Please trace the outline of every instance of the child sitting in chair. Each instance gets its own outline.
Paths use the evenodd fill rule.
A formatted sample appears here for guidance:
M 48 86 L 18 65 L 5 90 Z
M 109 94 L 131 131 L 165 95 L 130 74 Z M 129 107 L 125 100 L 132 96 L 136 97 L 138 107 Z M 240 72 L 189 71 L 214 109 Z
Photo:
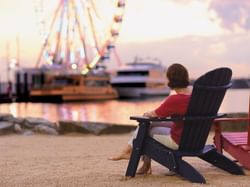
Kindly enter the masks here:
M 179 115 L 185 115 L 189 101 L 190 100 L 191 90 L 189 86 L 189 75 L 187 69 L 183 65 L 179 64 L 173 64 L 169 66 L 167 71 L 166 76 L 168 82 L 168 86 L 171 88 L 171 92 L 169 96 L 165 98 L 165 99 L 159 107 L 154 110 L 150 111 L 144 113 L 143 116 L 150 117 L 167 117 Z M 150 127 L 150 131 L 149 133 L 151 137 L 170 148 L 177 150 L 178 146 L 182 132 L 183 128 L 183 122 L 181 121 L 175 122 L 158 122 L 151 123 Z M 129 159 L 132 151 L 132 145 L 133 139 L 137 137 L 138 128 L 137 128 L 125 148 L 121 152 L 121 153 L 115 156 L 109 158 L 109 160 L 117 161 L 124 159 Z M 151 161 L 148 157 L 144 156 L 143 161 L 143 165 L 136 174 L 144 174 L 151 173 Z

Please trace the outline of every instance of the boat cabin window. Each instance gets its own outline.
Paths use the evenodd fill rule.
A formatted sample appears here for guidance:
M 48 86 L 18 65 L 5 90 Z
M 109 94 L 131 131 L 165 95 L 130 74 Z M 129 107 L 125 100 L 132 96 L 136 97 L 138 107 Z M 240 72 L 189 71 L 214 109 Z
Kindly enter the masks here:
M 146 87 L 146 83 L 138 83 L 134 82 L 136 83 L 117 83 L 111 84 L 115 87 L 128 87 L 132 88 L 133 87 L 138 88 L 142 88 Z
M 149 72 L 147 71 L 121 71 L 116 74 L 119 76 L 148 76 L 149 74 Z
M 86 86 L 94 87 L 98 87 L 107 86 L 108 85 L 108 81 L 102 80 L 86 80 L 85 83 Z
M 65 77 L 57 77 L 53 79 L 52 85 L 56 85 L 60 86 L 65 85 L 79 85 L 79 81 L 71 78 Z
M 45 79 L 44 74 L 32 74 L 32 78 L 31 76 L 32 80 L 31 85 L 32 88 L 41 88 L 44 84 L 44 77 Z

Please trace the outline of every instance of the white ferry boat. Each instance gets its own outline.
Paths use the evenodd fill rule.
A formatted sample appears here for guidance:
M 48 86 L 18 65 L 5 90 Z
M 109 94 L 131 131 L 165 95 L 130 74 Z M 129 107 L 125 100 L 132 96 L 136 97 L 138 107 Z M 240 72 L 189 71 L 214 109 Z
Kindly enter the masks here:
M 115 74 L 111 79 L 111 83 L 112 87 L 116 88 L 120 97 L 132 98 L 136 98 L 148 96 L 167 96 L 171 90 L 167 87 L 166 76 L 166 68 L 159 63 L 147 62 L 142 62 L 134 61 L 136 62 L 129 63 L 117 70 Z

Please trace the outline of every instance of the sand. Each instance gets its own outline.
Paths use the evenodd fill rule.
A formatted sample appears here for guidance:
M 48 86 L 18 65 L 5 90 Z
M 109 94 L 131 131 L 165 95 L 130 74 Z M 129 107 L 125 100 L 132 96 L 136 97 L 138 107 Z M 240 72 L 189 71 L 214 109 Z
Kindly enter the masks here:
M 98 136 L 77 134 L 71 135 L 56 136 L 40 135 L 22 136 L 24 135 L 9 135 L 0 137 L 0 187 L 10 187 L 14 186 L 23 187 L 79 187 L 92 186 L 101 187 L 136 186 L 140 187 L 155 186 L 205 186 L 201 184 L 193 184 L 185 180 L 178 176 L 166 176 L 168 170 L 160 165 L 154 162 L 152 167 L 153 171 L 153 175 L 140 176 L 127 180 L 123 177 L 127 167 L 127 161 L 109 161 L 107 158 L 115 153 L 120 151 L 121 146 L 125 145 L 131 134 L 115 135 L 104 135 Z M 196 158 L 188 158 L 188 161 L 203 174 L 207 181 L 206 186 L 234 186 L 241 187 L 250 186 L 250 171 L 246 171 L 246 176 L 235 176 L 216 168 Z

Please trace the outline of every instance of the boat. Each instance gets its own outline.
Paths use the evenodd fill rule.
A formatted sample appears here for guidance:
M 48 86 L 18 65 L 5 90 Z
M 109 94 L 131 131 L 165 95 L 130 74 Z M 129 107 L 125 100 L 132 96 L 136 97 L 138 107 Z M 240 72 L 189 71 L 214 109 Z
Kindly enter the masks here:
M 42 86 L 37 87 L 33 87 L 30 92 L 30 96 L 32 101 L 42 100 L 46 101 L 50 100 L 57 101 L 80 101 L 97 100 L 101 100 L 114 99 L 118 98 L 118 94 L 116 90 L 110 86 L 110 75 L 105 72 L 99 73 L 101 72 L 95 73 L 92 72 L 86 75 L 78 74 L 53 75 L 55 74 L 46 75 L 45 82 Z
M 230 88 L 235 89 L 249 89 L 250 87 L 250 79 L 248 78 L 235 78 L 237 79 L 233 79 L 232 82 L 232 87 Z
M 135 59 L 135 61 L 131 63 L 127 63 L 119 68 L 111 78 L 111 84 L 118 92 L 119 98 L 135 98 L 155 96 L 167 96 L 170 91 L 169 87 L 167 86 L 166 75 L 166 68 L 162 64 L 158 62 L 148 61 Z

